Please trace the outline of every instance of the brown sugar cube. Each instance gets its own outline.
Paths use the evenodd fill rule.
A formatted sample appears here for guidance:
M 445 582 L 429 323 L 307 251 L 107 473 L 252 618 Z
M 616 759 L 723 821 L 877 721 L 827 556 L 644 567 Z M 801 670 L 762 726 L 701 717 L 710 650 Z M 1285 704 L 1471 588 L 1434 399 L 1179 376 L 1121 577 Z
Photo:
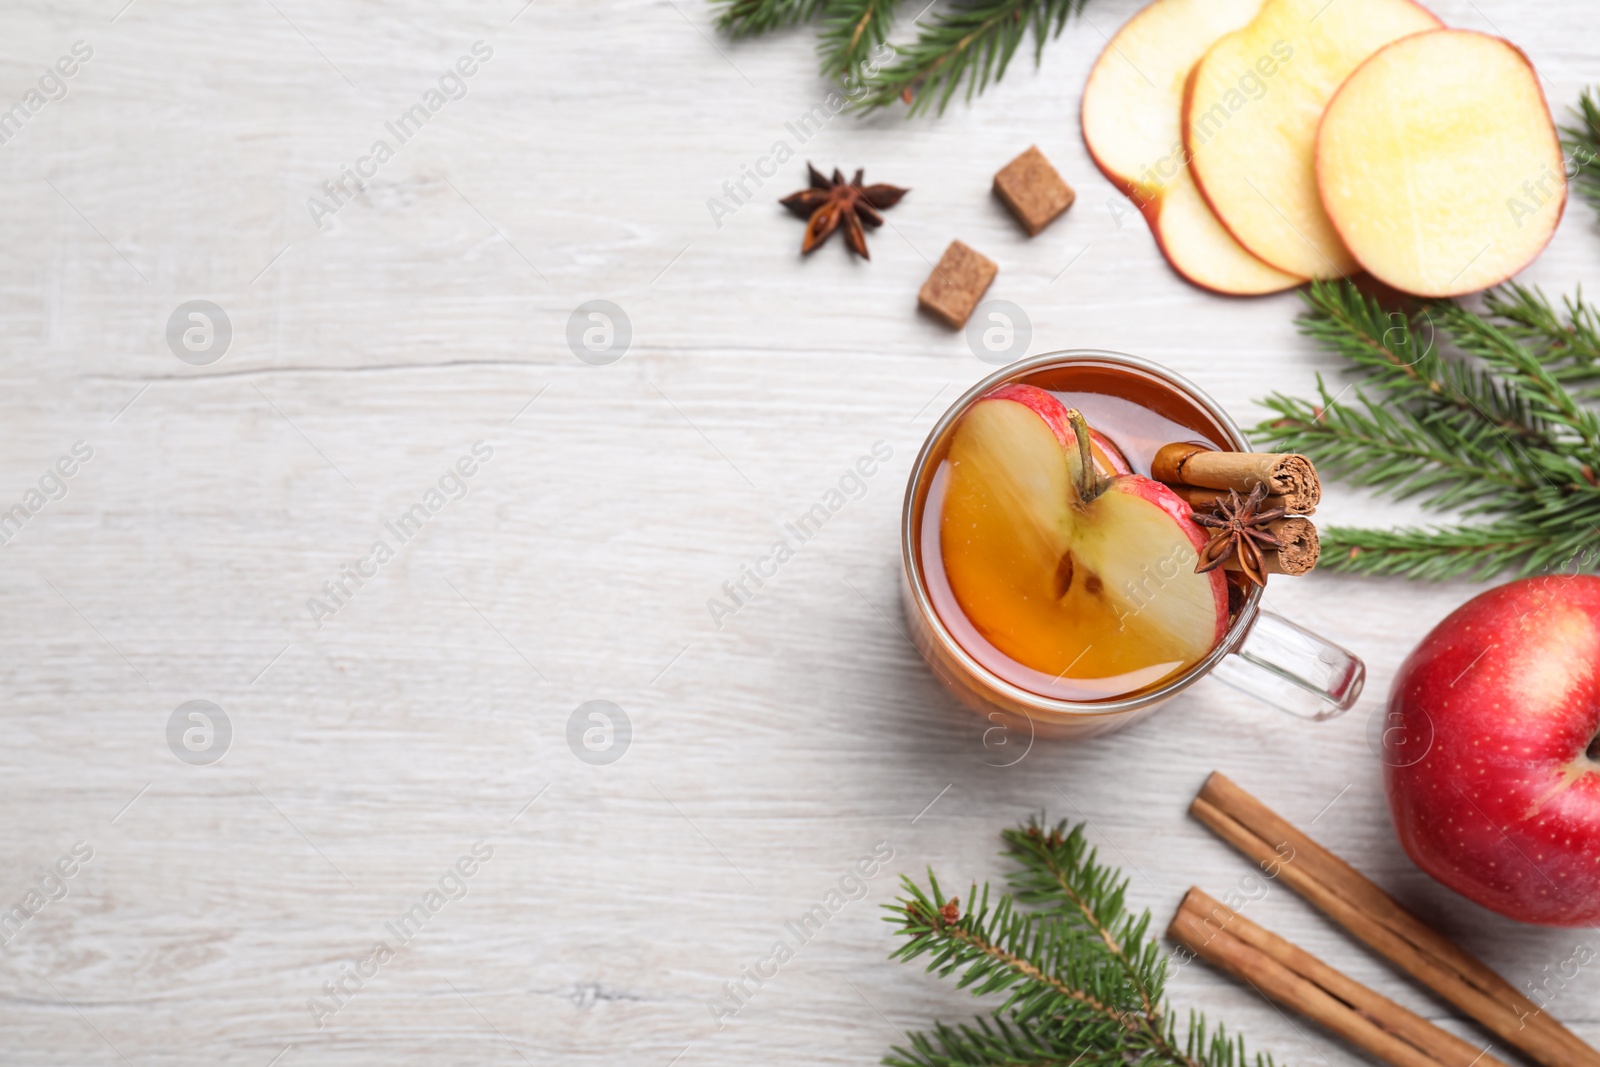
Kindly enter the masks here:
M 1035 236 L 1073 204 L 1076 195 L 1036 146 L 1031 146 L 996 174 L 993 183 L 993 191 L 1005 204 L 1031 236 Z
M 994 262 L 957 240 L 951 242 L 919 292 L 918 305 L 956 330 L 963 328 L 972 312 L 996 276 L 998 268 Z

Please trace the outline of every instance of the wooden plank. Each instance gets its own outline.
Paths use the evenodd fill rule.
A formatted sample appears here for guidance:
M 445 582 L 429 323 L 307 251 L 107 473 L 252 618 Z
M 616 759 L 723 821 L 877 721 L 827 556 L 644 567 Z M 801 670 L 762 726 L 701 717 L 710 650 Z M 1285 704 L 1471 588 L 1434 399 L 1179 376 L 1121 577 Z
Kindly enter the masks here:
M 1367 658 L 1370 696 L 1341 722 L 1301 724 L 1203 684 L 1133 731 L 1076 748 L 1040 742 L 1014 767 L 993 767 L 983 721 L 950 705 L 895 627 L 899 496 L 921 436 L 953 396 L 992 368 L 914 306 L 930 258 L 957 237 L 1002 265 L 990 295 L 1027 309 L 1037 350 L 1101 345 L 1167 362 L 1250 423 L 1266 391 L 1304 392 L 1335 365 L 1294 332 L 1295 296 L 1223 301 L 1180 283 L 1086 157 L 1075 118 L 1086 69 L 1135 0 L 1096 0 L 1033 70 L 1024 58 L 978 105 L 926 120 L 832 118 L 802 145 L 785 125 L 823 99 L 809 32 L 734 44 L 715 36 L 705 4 L 494 3 L 465 8 L 135 3 L 13 9 L 0 40 L 0 104 L 14 102 L 78 39 L 95 54 L 0 152 L 7 253 L 0 257 L 0 504 L 15 504 L 77 440 L 95 455 L 0 553 L 0 682 L 11 739 L 0 751 L 0 905 L 17 903 L 78 840 L 95 853 L 0 954 L 0 1060 L 27 1064 L 608 1063 L 873 1062 L 905 1030 L 972 1011 L 971 999 L 885 957 L 892 944 L 877 912 L 898 875 L 932 864 L 950 884 L 1000 875 L 997 830 L 1038 809 L 1091 822 L 1094 841 L 1133 874 L 1132 899 L 1166 915 L 1187 886 L 1255 894 L 1248 867 L 1184 814 L 1207 771 L 1223 768 L 1517 983 L 1545 981 L 1589 934 L 1522 928 L 1476 911 L 1411 868 L 1389 830 L 1366 728 L 1407 648 L 1475 588 L 1319 578 L 1272 585 L 1270 604 Z M 802 184 L 805 158 L 912 188 L 861 264 L 834 244 L 801 261 L 801 225 L 774 202 Z M 1453 25 L 1504 29 L 1539 62 L 1557 107 L 1574 100 L 1596 57 L 1577 1 L 1450 0 L 1435 7 Z M 893 458 L 719 630 L 706 604 L 880 439 Z M 350 203 L 316 226 L 307 205 L 480 39 L 495 53 Z M 1243 912 L 1430 1019 L 1445 1013 L 1269 882 Z M 720 1029 L 708 1005 L 882 841 L 895 858 Z M 481 840 L 494 856 L 321 1028 L 309 1004 Z M 1290 1062 L 1355 1063 L 1327 1041 L 1312 1046 L 1268 1004 L 1196 966 L 1172 990 Z M 453 499 L 318 628 L 306 606 L 481 442 L 495 450 Z M 1080 194 L 1071 212 L 1030 241 L 988 191 L 994 170 L 1035 142 Z M 1551 249 L 1525 277 L 1555 293 L 1594 283 L 1594 216 L 1574 203 Z M 224 357 L 203 367 L 176 359 L 164 335 L 174 309 L 200 298 L 225 308 L 234 334 Z M 168 719 L 191 699 L 221 706 L 234 732 L 225 759 L 194 767 L 167 748 Z M 603 298 L 626 311 L 632 344 L 615 364 L 582 363 L 565 340 L 574 309 Z M 625 709 L 632 747 L 612 765 L 583 763 L 567 745 L 568 718 L 592 699 Z M 718 226 L 706 204 L 788 138 L 795 155 Z M 1592 967 L 1562 987 L 1551 1009 L 1600 1042 Z M 1318 522 L 1359 522 L 1413 514 L 1331 485 Z

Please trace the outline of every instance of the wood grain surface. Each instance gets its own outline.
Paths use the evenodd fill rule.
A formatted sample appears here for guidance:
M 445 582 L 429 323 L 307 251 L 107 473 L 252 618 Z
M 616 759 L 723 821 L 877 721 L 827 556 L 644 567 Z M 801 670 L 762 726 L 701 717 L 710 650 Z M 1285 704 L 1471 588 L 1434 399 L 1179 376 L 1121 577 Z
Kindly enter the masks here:
M 1077 746 L 1041 743 L 1004 768 L 979 719 L 951 704 L 899 631 L 897 518 L 905 475 L 926 430 L 957 393 L 991 369 L 956 335 L 914 310 L 930 261 L 957 237 L 1001 264 L 990 295 L 1025 309 L 1035 351 L 1099 346 L 1148 356 L 1194 378 L 1247 424 L 1269 390 L 1303 393 L 1336 365 L 1295 334 L 1296 296 L 1226 300 L 1182 284 L 1085 154 L 1076 116 L 1086 69 L 1136 0 L 1094 0 L 1034 69 L 1026 57 L 980 102 L 933 119 L 831 117 L 802 144 L 788 125 L 824 99 L 809 30 L 738 44 L 717 36 L 701 0 L 313 4 L 306 0 L 17 2 L 0 11 L 0 109 L 22 100 L 79 40 L 93 53 L 0 149 L 1 510 L 52 494 L 0 550 L 0 687 L 8 738 L 0 750 L 0 909 L 41 903 L 0 949 L 0 1063 L 145 1065 L 872 1063 L 906 1031 L 975 1010 L 968 996 L 885 956 L 894 943 L 879 913 L 898 875 L 931 866 L 951 885 L 1000 875 L 997 831 L 1034 810 L 1082 821 L 1161 925 L 1191 883 L 1221 897 L 1251 869 L 1183 813 L 1208 771 L 1221 768 L 1523 986 L 1600 935 L 1512 925 L 1435 886 L 1404 858 L 1389 827 L 1368 727 L 1406 650 L 1476 587 L 1316 576 L 1272 583 L 1269 604 L 1357 652 L 1371 668 L 1366 697 L 1344 719 L 1317 725 L 1278 715 L 1209 680 L 1129 732 Z M 1574 0 L 1438 0 L 1449 24 L 1504 32 L 1533 56 L 1558 111 L 1600 74 L 1591 6 Z M 859 262 L 836 241 L 802 261 L 799 224 L 774 202 L 804 183 L 804 159 L 912 188 Z M 1351 1049 L 1199 965 L 1183 969 L 1172 991 L 1291 1064 L 1357 1064 Z M 1280 888 L 1245 913 L 1396 1000 L 1477 1041 L 1472 1032 Z M 893 456 L 739 611 L 715 624 L 707 605 L 879 441 Z M 1069 214 L 1030 240 L 989 193 L 992 172 L 1036 143 L 1078 191 Z M 708 1007 L 878 846 L 894 856 L 729 1019 Z M 1598 283 L 1594 213 L 1575 203 L 1528 279 L 1558 293 Z M 575 309 L 596 299 L 622 308 L 632 332 L 624 355 L 605 366 L 579 360 L 567 340 Z M 176 358 L 167 324 L 189 300 L 213 301 L 232 325 L 227 351 L 203 366 Z M 615 763 L 585 763 L 568 743 L 574 710 L 596 699 L 624 709 L 632 737 Z M 223 759 L 195 766 L 168 744 L 175 709 L 197 699 L 220 707 L 232 732 Z M 1584 969 L 1551 1008 L 1600 1043 L 1600 970 Z M 1318 520 L 1387 522 L 1416 514 L 1333 485 Z M 408 108 L 462 86 L 377 168 L 360 160 Z M 729 214 L 707 206 L 783 141 L 794 154 Z M 307 204 L 348 165 L 372 172 L 359 193 L 317 219 Z M 421 927 L 380 963 L 371 949 L 409 915 Z M 335 605 L 322 590 L 349 566 L 369 574 Z M 93 454 L 66 479 L 49 474 L 78 441 Z M 493 55 L 439 86 L 478 41 Z M 386 524 L 426 515 L 403 545 Z

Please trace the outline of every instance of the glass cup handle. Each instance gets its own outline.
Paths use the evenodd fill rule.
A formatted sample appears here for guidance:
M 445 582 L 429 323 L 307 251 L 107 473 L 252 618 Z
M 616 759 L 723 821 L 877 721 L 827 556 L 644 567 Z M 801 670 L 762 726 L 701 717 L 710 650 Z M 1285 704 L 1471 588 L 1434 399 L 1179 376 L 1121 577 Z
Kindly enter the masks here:
M 1262 609 L 1244 641 L 1213 668 L 1212 677 L 1279 709 L 1317 722 L 1339 716 L 1349 709 L 1360 696 L 1365 680 L 1365 667 L 1361 660 L 1346 650 L 1272 612 Z

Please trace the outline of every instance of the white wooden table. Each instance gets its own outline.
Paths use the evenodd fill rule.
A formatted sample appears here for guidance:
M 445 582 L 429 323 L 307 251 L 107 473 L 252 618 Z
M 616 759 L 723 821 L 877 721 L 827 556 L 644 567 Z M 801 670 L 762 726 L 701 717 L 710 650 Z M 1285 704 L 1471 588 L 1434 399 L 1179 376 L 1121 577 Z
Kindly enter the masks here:
M 1295 334 L 1296 297 L 1221 300 L 1180 283 L 1086 158 L 1075 117 L 1087 65 L 1136 0 L 1094 0 L 1035 71 L 1026 60 L 978 103 L 929 120 L 838 117 L 801 146 L 784 125 L 822 99 L 809 30 L 736 45 L 717 36 L 701 1 L 321 5 L 295 0 L 9 4 L 0 16 L 0 106 L 10 107 L 80 40 L 93 55 L 2 147 L 0 508 L 19 503 L 79 440 L 94 452 L 0 551 L 5 745 L 0 750 L 0 907 L 61 886 L 0 952 L 0 1062 L 22 1064 L 870 1064 L 907 1030 L 971 1013 L 971 998 L 885 957 L 895 943 L 878 912 L 898 874 L 933 866 L 951 885 L 1000 875 L 997 831 L 1036 810 L 1091 823 L 1093 837 L 1163 924 L 1187 885 L 1225 892 L 1250 868 L 1183 813 L 1207 771 L 1222 768 L 1523 984 L 1600 934 L 1521 928 L 1455 898 L 1409 865 L 1390 831 L 1366 727 L 1408 647 L 1474 589 L 1323 576 L 1273 585 L 1270 603 L 1363 655 L 1372 675 L 1360 708 L 1333 724 L 1301 724 L 1207 682 L 1134 731 L 1079 747 L 1039 744 L 1015 767 L 991 767 L 977 718 L 951 705 L 896 628 L 897 517 L 905 473 L 932 419 L 989 366 L 913 306 L 931 259 L 958 236 L 1002 264 L 991 294 L 1027 309 L 1037 350 L 1096 345 L 1142 354 L 1198 379 L 1245 423 L 1269 389 L 1303 393 L 1334 364 Z M 1592 12 L 1579 1 L 1439 0 L 1448 23 L 1504 31 L 1536 59 L 1558 109 L 1599 76 Z M 835 242 L 802 262 L 799 224 L 774 202 L 803 183 L 805 158 L 913 188 L 860 263 Z M 1351 1051 L 1197 964 L 1173 991 L 1291 1063 L 1356 1064 Z M 719 629 L 706 604 L 878 440 L 893 456 L 855 499 Z M 881 841 L 895 857 L 722 1028 L 707 1007 Z M 987 192 L 992 171 L 1036 142 L 1080 193 L 1069 216 L 1029 241 Z M 1281 889 L 1248 914 L 1432 1018 L 1448 1015 Z M 1600 234 L 1589 208 L 1574 203 L 1552 248 L 1526 277 L 1559 292 L 1599 281 Z M 632 343 L 611 365 L 580 362 L 565 339 L 573 309 L 600 298 L 625 310 Z M 591 765 L 568 748 L 568 718 L 591 699 L 624 708 L 633 734 L 623 759 Z M 195 699 L 221 707 L 232 732 L 224 759 L 206 766 L 179 760 L 167 737 L 174 710 Z M 232 324 L 227 352 L 204 366 L 175 357 L 167 320 L 188 300 L 214 301 Z M 382 165 L 361 160 L 478 40 L 493 53 Z M 785 138 L 798 153 L 718 227 L 706 203 Z M 389 530 L 482 441 L 493 455 L 403 543 Z M 1589 969 L 1551 1007 L 1600 1042 L 1600 973 Z M 442 880 L 452 893 L 390 960 L 370 952 Z M 360 194 L 315 222 L 306 202 L 348 165 L 373 174 Z M 1383 521 L 1412 514 L 1336 487 L 1319 519 Z M 335 603 L 322 592 L 347 564 L 371 575 Z M 78 841 L 94 854 L 64 881 L 42 881 Z M 493 857 L 446 877 L 476 842 Z

